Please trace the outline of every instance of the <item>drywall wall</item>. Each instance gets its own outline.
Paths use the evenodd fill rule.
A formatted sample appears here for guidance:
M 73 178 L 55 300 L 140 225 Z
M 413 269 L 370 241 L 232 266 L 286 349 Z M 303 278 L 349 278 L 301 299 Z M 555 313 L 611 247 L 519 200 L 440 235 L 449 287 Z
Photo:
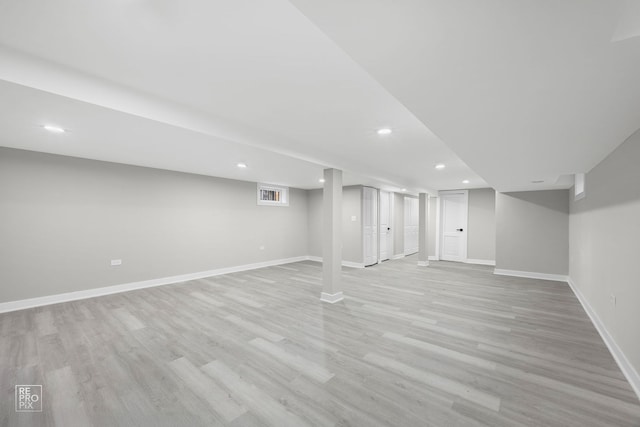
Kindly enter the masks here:
M 640 263 L 638 259 L 640 252 L 640 151 L 640 130 L 632 136 L 586 175 L 585 198 L 575 202 L 571 192 L 570 213 L 570 250 L 569 275 L 573 285 L 587 302 L 635 370 L 636 391 L 640 385 L 640 341 L 637 327 L 640 323 Z
M 0 147 L 0 242 L 0 302 L 5 302 L 247 264 L 307 255 L 307 191 L 290 189 L 290 207 L 256 206 L 256 183 L 237 181 L 38 153 Z M 122 265 L 113 267 L 109 264 L 111 259 L 122 259 Z
M 428 230 L 428 254 L 431 258 L 436 256 L 436 240 L 438 235 L 437 222 L 437 217 L 438 197 L 431 196 L 429 200 L 429 207 Z
M 308 237 L 308 255 L 322 258 L 322 243 L 323 221 L 322 213 L 323 193 L 323 189 L 315 189 L 313 190 L 308 190 L 307 201 L 308 205 L 307 209 L 308 215 L 307 223 Z
M 343 188 L 343 248 L 342 256 L 344 261 L 351 262 L 359 264 L 363 264 L 363 236 L 362 213 L 362 186 L 349 186 Z
M 539 191 L 503 193 L 496 193 L 496 269 L 562 275 L 568 275 L 569 235 L 569 190 L 564 190 Z
M 495 190 L 488 188 L 476 189 L 469 190 L 468 213 L 467 258 L 472 260 L 495 261 L 496 222 L 495 209 Z
M 342 255 L 343 261 L 351 262 L 359 264 L 363 263 L 362 208 L 362 186 L 349 186 L 343 188 L 343 218 L 342 222 L 343 232 L 343 250 Z M 307 206 L 308 217 L 307 221 L 308 227 L 308 255 L 316 257 L 322 257 L 322 209 L 323 189 L 308 190 Z M 355 216 L 355 220 L 351 219 Z
M 394 198 L 393 227 L 394 229 L 393 256 L 404 256 L 404 194 L 392 193 Z

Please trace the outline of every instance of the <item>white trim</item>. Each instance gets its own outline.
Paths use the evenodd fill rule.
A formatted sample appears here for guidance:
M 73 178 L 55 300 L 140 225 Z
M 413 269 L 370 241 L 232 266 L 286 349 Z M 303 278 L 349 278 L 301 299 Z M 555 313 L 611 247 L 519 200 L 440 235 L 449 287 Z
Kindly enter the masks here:
M 345 261 L 343 260 L 341 264 L 342 264 L 342 266 L 354 268 L 365 268 L 365 267 L 364 263 L 358 263 L 349 261 Z M 377 265 L 375 264 L 370 264 L 373 265 Z
M 439 258 L 436 256 L 430 256 L 432 255 L 428 256 L 428 260 L 431 261 L 439 261 Z
M 172 284 L 209 277 L 244 271 L 308 260 L 308 256 L 300 256 L 298 257 L 288 258 L 224 268 L 217 269 L 142 281 L 64 293 L 14 301 L 0 303 L 0 313 L 15 311 L 36 307 L 84 299 L 141 289 Z
M 467 259 L 468 243 L 468 220 L 469 198 L 469 190 L 447 190 L 445 191 L 439 191 L 438 194 L 439 203 L 442 199 L 442 196 L 461 194 L 464 196 L 464 201 L 465 205 L 463 227 L 464 236 L 462 248 L 462 254 L 460 259 L 450 259 L 447 261 L 459 262 L 463 262 Z M 438 246 L 440 252 L 436 253 L 442 260 L 446 260 L 442 253 L 443 243 L 442 245 L 444 231 L 443 229 L 444 221 L 443 217 L 444 203 L 440 203 L 439 209 L 440 211 L 440 217 L 438 233 L 438 240 L 440 243 Z
M 484 265 L 495 266 L 497 261 L 493 260 L 471 259 L 466 259 L 465 262 L 465 263 L 472 264 Z
M 567 282 L 579 301 L 606 345 L 637 396 L 640 400 L 640 376 L 623 352 L 596 313 L 569 276 Z
M 330 294 L 323 292 L 322 291 L 320 300 L 324 302 L 330 303 L 333 304 L 343 300 L 344 298 L 343 292 L 339 292 L 334 294 Z
M 347 261 L 342 260 L 341 264 L 342 266 L 354 268 L 365 268 L 365 267 L 364 263 L 359 263 Z M 307 260 L 321 263 L 323 262 L 323 258 L 322 257 L 314 256 L 303 257 Z
M 494 274 L 499 275 L 519 277 L 536 279 L 556 281 L 567 282 L 568 280 L 568 276 L 564 275 L 532 272 L 500 269 L 494 269 Z
M 392 256 L 391 259 L 394 260 L 400 259 L 405 257 L 405 255 L 403 254 L 396 254 Z
M 427 261 L 418 261 L 418 266 L 422 266 L 424 267 L 429 266 L 429 262 Z

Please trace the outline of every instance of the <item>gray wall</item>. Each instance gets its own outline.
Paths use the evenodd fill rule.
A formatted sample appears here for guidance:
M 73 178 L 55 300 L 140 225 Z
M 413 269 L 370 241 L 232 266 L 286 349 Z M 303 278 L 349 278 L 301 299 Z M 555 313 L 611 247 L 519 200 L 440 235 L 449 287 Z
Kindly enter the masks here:
M 586 198 L 570 204 L 570 255 L 569 274 L 574 284 L 582 294 L 637 372 L 640 372 L 640 341 L 637 327 L 640 323 L 640 264 L 637 259 L 640 253 L 640 137 L 640 131 L 635 134 L 586 175 Z M 616 304 L 610 299 L 611 295 L 616 295 Z
M 438 238 L 437 221 L 437 204 L 438 198 L 432 196 L 429 201 L 429 208 L 428 231 L 428 256 L 436 256 L 436 239 Z
M 0 147 L 0 284 L 0 302 L 10 301 L 183 274 L 278 259 L 307 255 L 307 191 L 290 189 L 290 207 L 256 206 L 256 183 L 237 181 L 9 149 Z M 116 267 L 110 266 L 110 259 L 123 259 L 123 265 Z
M 495 190 L 488 188 L 476 189 L 469 190 L 468 214 L 467 253 L 467 258 L 478 260 L 487 260 L 491 261 L 495 260 L 496 224 L 495 204 L 496 204 Z
M 397 193 L 392 193 L 394 198 L 393 225 L 394 231 L 393 254 L 396 255 L 404 255 L 404 195 Z
M 564 190 L 541 191 L 502 193 L 496 193 L 496 268 L 502 269 L 541 273 L 564 275 L 568 274 L 568 265 L 569 243 L 568 235 L 569 227 L 569 190 Z
M 350 186 L 343 188 L 343 218 L 342 222 L 343 232 L 343 250 L 342 254 L 343 260 L 358 263 L 363 263 L 362 207 L 362 186 Z M 308 255 L 322 257 L 322 207 L 323 189 L 308 190 Z M 351 216 L 355 216 L 357 221 L 351 221 Z
M 363 263 L 363 236 L 362 213 L 362 186 L 350 186 L 343 188 L 343 249 L 342 256 L 344 261 L 359 263 Z M 352 221 L 352 216 L 355 216 L 356 220 Z
M 308 255 L 318 257 L 322 257 L 322 242 L 323 222 L 322 213 L 323 193 L 323 189 L 317 189 L 313 190 L 309 190 L 307 199 L 308 203 L 307 213 L 308 211 Z

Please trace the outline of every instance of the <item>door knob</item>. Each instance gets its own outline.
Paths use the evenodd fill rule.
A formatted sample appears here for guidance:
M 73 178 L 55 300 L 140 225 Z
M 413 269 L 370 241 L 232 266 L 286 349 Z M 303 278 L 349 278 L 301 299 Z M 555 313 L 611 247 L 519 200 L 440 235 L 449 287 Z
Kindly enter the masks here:
M 463 228 L 460 228 L 455 230 L 458 231 L 462 232 L 463 230 Z
M 389 227 L 388 226 L 387 231 L 390 231 L 392 229 Z

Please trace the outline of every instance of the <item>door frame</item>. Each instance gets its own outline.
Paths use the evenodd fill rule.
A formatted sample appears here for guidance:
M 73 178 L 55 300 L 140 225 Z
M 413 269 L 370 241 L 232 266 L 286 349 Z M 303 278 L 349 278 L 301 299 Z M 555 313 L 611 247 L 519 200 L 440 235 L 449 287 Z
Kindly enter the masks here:
M 439 204 L 438 211 L 438 238 L 437 243 L 439 243 L 436 256 L 440 259 L 442 259 L 443 240 L 444 228 L 444 205 L 442 196 L 457 194 L 462 194 L 464 197 L 464 202 L 466 209 L 464 209 L 464 217 L 463 226 L 466 231 L 462 247 L 462 259 L 460 262 L 467 262 L 468 234 L 468 221 L 469 199 L 469 190 L 447 190 L 438 192 L 438 200 Z

